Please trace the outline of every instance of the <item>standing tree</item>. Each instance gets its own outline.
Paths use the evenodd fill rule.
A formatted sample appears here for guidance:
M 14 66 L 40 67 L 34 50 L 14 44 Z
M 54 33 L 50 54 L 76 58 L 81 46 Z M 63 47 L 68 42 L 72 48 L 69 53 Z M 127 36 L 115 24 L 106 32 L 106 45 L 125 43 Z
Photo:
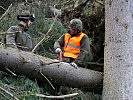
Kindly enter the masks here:
M 106 25 L 105 32 L 105 47 L 104 60 L 105 58 L 104 67 L 105 65 L 104 72 L 104 77 L 103 96 L 103 100 L 133 100 L 133 0 L 105 0 L 105 27 Z

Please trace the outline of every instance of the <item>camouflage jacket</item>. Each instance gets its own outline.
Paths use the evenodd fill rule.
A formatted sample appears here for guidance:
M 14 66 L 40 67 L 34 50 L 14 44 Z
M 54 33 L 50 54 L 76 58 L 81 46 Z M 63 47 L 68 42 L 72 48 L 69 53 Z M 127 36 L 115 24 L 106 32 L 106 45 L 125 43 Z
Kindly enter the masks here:
M 33 43 L 30 35 L 24 31 L 24 27 L 18 25 L 16 26 L 12 26 L 7 30 L 6 41 L 6 45 L 8 45 L 10 47 L 17 48 L 21 50 L 27 51 L 31 51 L 33 47 Z

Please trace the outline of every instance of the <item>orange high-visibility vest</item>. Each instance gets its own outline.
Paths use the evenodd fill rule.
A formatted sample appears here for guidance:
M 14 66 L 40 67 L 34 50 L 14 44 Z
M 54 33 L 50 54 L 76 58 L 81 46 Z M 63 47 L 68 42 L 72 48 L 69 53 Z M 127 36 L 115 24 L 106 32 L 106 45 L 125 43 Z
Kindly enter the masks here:
M 76 36 L 72 37 L 71 36 L 69 33 L 66 33 L 64 37 L 64 51 L 63 56 L 66 57 L 70 57 L 76 59 L 77 58 L 79 53 L 80 53 L 80 42 L 83 37 L 83 36 L 86 34 L 82 33 Z

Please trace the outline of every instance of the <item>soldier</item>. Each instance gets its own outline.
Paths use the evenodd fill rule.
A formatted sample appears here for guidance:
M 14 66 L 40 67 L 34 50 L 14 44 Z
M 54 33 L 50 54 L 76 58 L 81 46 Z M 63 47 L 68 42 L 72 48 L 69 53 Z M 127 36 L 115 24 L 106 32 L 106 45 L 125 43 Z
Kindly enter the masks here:
M 17 20 L 19 21 L 19 24 L 15 26 L 11 26 L 7 31 L 6 40 L 6 46 L 7 44 L 10 48 L 11 47 L 22 50 L 27 51 L 31 51 L 33 47 L 33 45 L 31 37 L 28 33 L 25 32 L 28 30 L 29 26 L 31 26 L 33 21 L 35 20 L 35 18 L 34 14 L 32 14 L 28 11 L 23 11 L 22 14 L 21 14 L 17 16 Z
M 90 44 L 89 39 L 87 35 L 83 33 L 82 32 L 83 27 L 82 22 L 80 19 L 72 19 L 70 22 L 69 27 L 69 31 L 65 34 L 64 34 L 55 42 L 54 47 L 56 53 L 59 54 L 61 52 L 63 52 L 63 61 L 66 62 L 70 63 L 73 66 L 77 68 L 79 66 L 84 66 L 86 62 L 89 62 L 86 60 L 91 60 L 89 59 L 90 57 L 92 60 L 92 55 L 90 51 Z

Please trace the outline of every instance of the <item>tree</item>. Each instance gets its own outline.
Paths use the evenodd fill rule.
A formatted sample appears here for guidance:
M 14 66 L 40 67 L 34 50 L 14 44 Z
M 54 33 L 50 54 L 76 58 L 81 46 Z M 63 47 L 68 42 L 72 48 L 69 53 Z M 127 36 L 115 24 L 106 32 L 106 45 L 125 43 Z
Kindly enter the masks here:
M 55 60 L 40 56 L 29 52 L 19 51 L 13 48 L 7 47 L 6 49 L 2 47 L 0 47 L 0 70 L 12 72 L 10 73 L 15 74 L 22 74 L 35 79 L 42 81 L 46 81 L 47 78 L 53 83 L 55 84 L 68 86 L 72 87 L 76 87 L 90 91 L 95 91 L 100 92 L 96 90 L 99 89 L 97 90 L 101 89 L 102 85 L 103 74 L 100 72 L 95 71 L 83 68 L 80 68 L 80 67 L 77 69 L 73 67 L 69 64 L 64 62 L 60 62 L 57 60 Z
M 133 76 L 133 32 L 133 16 L 132 12 L 133 8 L 133 0 L 105 0 L 105 39 L 104 58 L 104 73 L 103 92 L 103 100 L 133 100 Z

